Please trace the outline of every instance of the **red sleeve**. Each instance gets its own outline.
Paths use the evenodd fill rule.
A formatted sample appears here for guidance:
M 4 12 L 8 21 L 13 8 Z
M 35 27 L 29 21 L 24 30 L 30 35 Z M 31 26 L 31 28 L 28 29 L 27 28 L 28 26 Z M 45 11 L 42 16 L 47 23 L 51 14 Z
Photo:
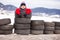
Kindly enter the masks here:
M 20 9 L 18 7 L 15 12 L 15 13 L 19 15 L 20 13 Z
M 26 14 L 31 14 L 31 9 L 26 9 Z

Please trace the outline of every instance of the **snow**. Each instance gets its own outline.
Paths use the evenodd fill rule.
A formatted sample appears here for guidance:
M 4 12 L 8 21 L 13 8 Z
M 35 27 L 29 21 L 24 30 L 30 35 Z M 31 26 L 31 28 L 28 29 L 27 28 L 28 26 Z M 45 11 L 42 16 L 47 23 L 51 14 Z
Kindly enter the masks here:
M 60 18 L 58 18 L 46 17 L 36 16 L 32 16 L 31 20 L 44 20 L 46 22 L 51 22 L 55 21 L 56 22 L 60 22 Z
M 59 19 L 60 16 L 58 15 L 46 16 L 44 16 L 45 14 L 42 16 L 33 16 L 32 15 L 31 20 L 44 20 L 46 22 L 54 22 L 52 21 L 60 22 L 60 17 Z M 9 25 L 13 25 L 14 23 L 14 19 L 15 17 L 14 12 L 4 12 L 2 15 L 0 11 L 0 19 L 9 18 L 11 19 L 11 24 Z
M 14 15 L 14 11 L 9 11 L 5 10 L 1 11 L 0 9 L 1 13 L 0 11 L 0 19 L 10 18 L 11 20 L 11 24 L 9 25 L 13 25 L 14 24 L 14 20 L 15 16 Z
M 13 14 L 5 15 L 0 14 L 0 19 L 10 18 L 12 23 L 10 24 L 13 25 L 14 23 L 14 15 Z

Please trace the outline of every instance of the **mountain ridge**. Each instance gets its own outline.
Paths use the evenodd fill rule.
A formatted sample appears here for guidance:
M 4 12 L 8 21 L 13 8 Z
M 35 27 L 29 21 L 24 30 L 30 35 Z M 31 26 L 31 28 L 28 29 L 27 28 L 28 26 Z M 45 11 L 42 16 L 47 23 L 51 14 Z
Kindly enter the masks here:
M 33 15 L 35 13 L 39 14 L 40 13 L 52 14 L 50 15 L 54 14 L 52 15 L 56 14 L 60 15 L 60 9 L 52 9 L 41 7 L 36 7 L 38 8 L 33 8 L 32 11 Z M 10 11 L 15 11 L 16 8 L 18 8 L 13 5 L 5 5 L 1 3 L 0 4 L 0 8 L 4 8 L 2 9 Z

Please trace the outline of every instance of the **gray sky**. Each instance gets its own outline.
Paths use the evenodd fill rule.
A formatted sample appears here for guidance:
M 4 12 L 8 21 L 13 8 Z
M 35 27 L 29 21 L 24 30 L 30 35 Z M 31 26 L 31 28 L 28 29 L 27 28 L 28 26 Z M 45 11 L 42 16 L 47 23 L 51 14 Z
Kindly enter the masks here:
M 60 9 L 60 0 L 0 0 L 0 2 L 6 5 L 7 4 L 11 4 L 17 6 L 15 7 L 19 7 L 19 5 L 22 4 L 20 3 L 24 1 L 27 5 L 28 8 L 32 8 L 41 7 L 52 8 L 56 9 Z

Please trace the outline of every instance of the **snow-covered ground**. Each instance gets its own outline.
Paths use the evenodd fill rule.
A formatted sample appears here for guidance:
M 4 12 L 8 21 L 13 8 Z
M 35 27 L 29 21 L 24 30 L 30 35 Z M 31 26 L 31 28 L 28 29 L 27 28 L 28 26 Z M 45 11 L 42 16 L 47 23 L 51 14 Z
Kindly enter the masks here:
M 34 13 L 38 15 L 39 16 L 33 16 L 32 15 L 31 20 L 44 20 L 46 22 L 51 22 L 55 21 L 60 22 L 60 15 L 49 15 L 45 13 L 39 13 L 41 14 Z M 16 11 L 10 11 L 4 10 L 0 10 L 0 19 L 9 18 L 11 19 L 11 24 L 13 25 L 14 24 L 15 12 Z
M 55 18 L 42 16 L 33 16 L 32 15 L 31 20 L 44 20 L 46 22 L 51 22 L 55 21 L 60 22 L 60 18 Z M 9 18 L 10 18 L 12 23 L 10 24 L 14 24 L 14 20 L 15 16 L 12 12 L 11 14 L 0 14 L 0 19 Z
M 60 18 L 55 18 L 49 17 L 37 16 L 32 16 L 31 20 L 44 20 L 46 22 L 54 22 L 52 21 L 60 22 Z
M 14 14 L 7 14 L 9 15 L 5 14 L 7 15 L 0 14 L 0 19 L 10 18 L 12 23 L 10 24 L 14 24 Z

